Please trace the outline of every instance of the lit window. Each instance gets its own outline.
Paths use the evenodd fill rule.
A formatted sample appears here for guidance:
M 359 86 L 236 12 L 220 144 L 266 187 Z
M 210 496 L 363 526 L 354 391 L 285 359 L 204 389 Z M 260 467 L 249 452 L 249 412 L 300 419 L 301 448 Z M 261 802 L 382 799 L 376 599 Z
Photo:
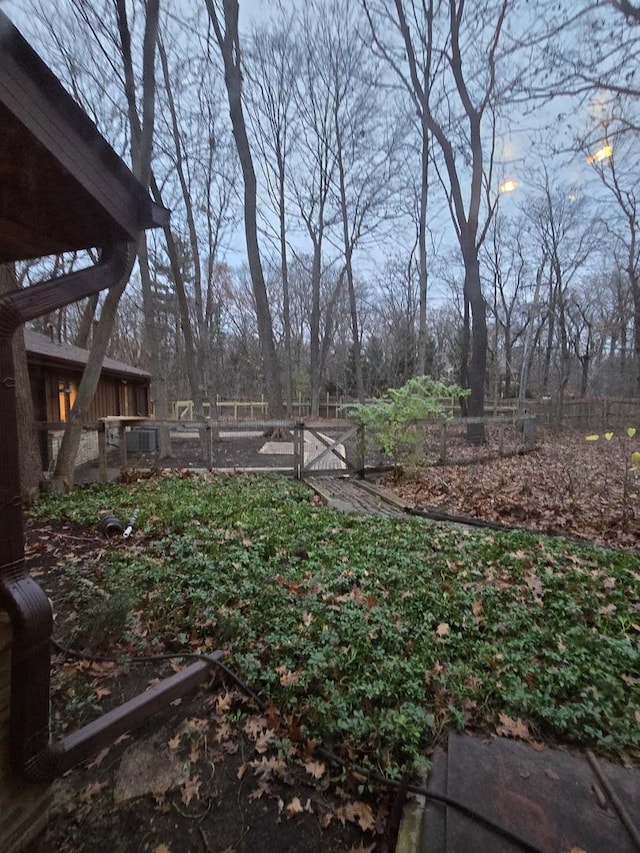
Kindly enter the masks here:
M 77 387 L 75 383 L 70 381 L 58 381 L 59 420 L 65 422 L 68 420 L 69 414 L 75 402 L 77 394 Z

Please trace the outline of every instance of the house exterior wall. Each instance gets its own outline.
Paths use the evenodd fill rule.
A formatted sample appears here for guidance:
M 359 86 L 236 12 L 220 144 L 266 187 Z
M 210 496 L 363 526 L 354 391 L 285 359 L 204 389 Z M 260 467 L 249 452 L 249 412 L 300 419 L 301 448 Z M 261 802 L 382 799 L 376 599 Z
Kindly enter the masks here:
M 43 470 L 50 470 L 55 464 L 62 436 L 61 424 L 66 420 L 82 377 L 82 370 L 32 357 L 29 361 L 29 370 L 35 418 L 41 424 L 50 426 L 41 430 L 40 448 Z M 86 425 L 96 425 L 101 418 L 112 416 L 131 417 L 149 415 L 150 407 L 149 380 L 103 373 L 99 381 L 94 398 L 87 414 Z M 98 458 L 98 439 L 96 430 L 84 429 L 77 458 L 77 466 Z
M 9 765 L 9 716 L 10 694 L 10 664 L 12 631 L 8 615 L 0 608 L 0 805 L 0 849 L 5 853 L 19 853 L 47 824 L 52 797 L 52 786 L 48 784 L 39 784 L 27 783 L 15 777 Z
M 85 429 L 82 433 L 75 464 L 79 466 L 98 458 L 99 454 L 97 429 Z M 48 436 L 48 453 L 49 465 L 53 467 L 55 465 L 62 440 L 64 434 L 63 430 L 49 430 L 47 434 Z

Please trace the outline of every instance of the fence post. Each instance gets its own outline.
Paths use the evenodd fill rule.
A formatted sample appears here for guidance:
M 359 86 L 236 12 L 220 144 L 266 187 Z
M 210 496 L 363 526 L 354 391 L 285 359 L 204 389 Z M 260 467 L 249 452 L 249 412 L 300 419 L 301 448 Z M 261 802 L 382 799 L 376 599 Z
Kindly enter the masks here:
M 537 418 L 534 416 L 526 416 L 523 423 L 523 429 L 525 446 L 528 451 L 534 449 L 536 441 L 536 434 Z
M 293 435 L 294 467 L 294 475 L 296 479 L 302 479 L 304 472 L 304 422 L 301 421 L 295 424 Z
M 364 478 L 365 472 L 365 428 L 364 424 L 360 423 L 357 428 L 356 437 L 356 471 L 360 478 Z
M 98 425 L 98 445 L 99 467 L 99 482 L 104 483 L 107 481 L 107 457 L 106 434 L 106 426 L 105 422 L 101 420 Z
M 441 425 L 440 432 L 440 461 L 442 465 L 446 462 L 447 442 L 447 424 L 444 420 Z
M 424 421 L 419 420 L 415 422 L 416 436 L 416 440 L 415 449 L 416 459 L 423 461 L 425 454 L 425 431 L 426 425 Z
M 206 439 L 207 461 L 207 467 L 208 471 L 211 471 L 213 467 L 213 458 L 212 435 L 212 427 L 210 418 L 208 418 L 205 427 Z
M 120 450 L 120 474 L 127 468 L 127 459 L 126 436 L 125 425 L 121 420 L 118 424 L 118 430 Z

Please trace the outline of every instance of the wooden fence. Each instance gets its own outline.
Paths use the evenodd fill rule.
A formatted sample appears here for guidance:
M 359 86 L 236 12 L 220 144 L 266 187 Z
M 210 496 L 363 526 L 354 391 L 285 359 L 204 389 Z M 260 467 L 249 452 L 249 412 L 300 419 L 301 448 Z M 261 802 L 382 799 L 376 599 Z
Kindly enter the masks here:
M 305 459 L 305 432 L 317 445 L 320 458 L 310 470 L 321 469 L 324 474 L 384 467 L 393 462 L 377 448 L 373 437 L 357 431 L 354 420 L 341 419 L 332 426 L 326 423 L 318 433 L 317 423 L 302 420 L 224 419 L 199 421 L 173 420 L 163 421 L 139 418 L 105 418 L 98 426 L 99 450 L 99 479 L 105 481 L 107 474 L 107 452 L 115 444 L 119 449 L 118 465 L 121 469 L 127 466 L 131 450 L 127 439 L 129 427 L 154 434 L 161 427 L 168 428 L 173 436 L 200 434 L 203 441 L 203 460 L 208 468 L 212 469 L 214 442 L 219 431 L 266 430 L 271 427 L 281 427 L 293 433 L 293 447 L 290 455 L 284 454 L 282 469 L 301 477 L 310 469 Z M 557 408 L 553 401 L 531 402 L 522 413 L 512 410 L 510 414 L 477 418 L 452 417 L 418 421 L 416 463 L 421 464 L 451 464 L 507 455 L 528 450 L 535 445 L 537 427 L 556 427 Z M 640 426 L 640 400 L 571 400 L 565 402 L 563 408 L 563 426 L 568 429 L 597 431 L 605 428 L 618 429 L 629 426 Z M 475 445 L 470 440 L 470 428 L 475 427 L 482 440 Z
M 157 449 L 157 429 L 168 428 L 172 439 L 191 438 L 202 442 L 202 462 L 210 471 L 213 467 L 215 441 L 220 432 L 237 433 L 248 431 L 265 432 L 264 442 L 269 441 L 268 429 L 284 429 L 292 434 L 291 452 L 282 454 L 282 464 L 278 469 L 300 478 L 309 473 L 325 476 L 333 474 L 360 473 L 389 467 L 394 461 L 382 453 L 375 437 L 354 420 L 343 420 L 318 427 L 316 422 L 273 420 L 159 421 L 150 418 L 104 418 L 98 425 L 99 464 L 98 477 L 103 483 L 107 478 L 108 455 L 114 448 L 118 449 L 117 467 L 123 471 L 142 452 L 146 465 Z M 415 425 L 415 464 L 446 464 L 506 455 L 533 448 L 536 440 L 536 416 L 530 415 L 490 416 L 482 418 L 436 418 L 417 421 Z M 135 451 L 131 439 L 140 434 L 152 433 L 153 440 L 148 447 L 140 447 Z M 475 445 L 469 442 L 469 431 L 473 427 L 483 440 Z
M 590 430 L 619 429 L 629 427 L 640 427 L 640 399 L 567 399 L 560 401 L 554 398 L 528 401 L 524 404 L 523 411 L 536 416 L 539 425 L 570 430 Z

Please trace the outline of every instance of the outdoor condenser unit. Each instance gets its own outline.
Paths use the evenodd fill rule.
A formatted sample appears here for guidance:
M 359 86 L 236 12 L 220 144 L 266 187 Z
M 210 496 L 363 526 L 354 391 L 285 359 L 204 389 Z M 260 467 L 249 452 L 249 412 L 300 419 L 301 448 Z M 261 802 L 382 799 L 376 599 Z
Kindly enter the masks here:
M 157 428 L 136 428 L 126 433 L 126 446 L 127 452 L 138 453 L 148 453 L 156 451 L 158 446 Z

